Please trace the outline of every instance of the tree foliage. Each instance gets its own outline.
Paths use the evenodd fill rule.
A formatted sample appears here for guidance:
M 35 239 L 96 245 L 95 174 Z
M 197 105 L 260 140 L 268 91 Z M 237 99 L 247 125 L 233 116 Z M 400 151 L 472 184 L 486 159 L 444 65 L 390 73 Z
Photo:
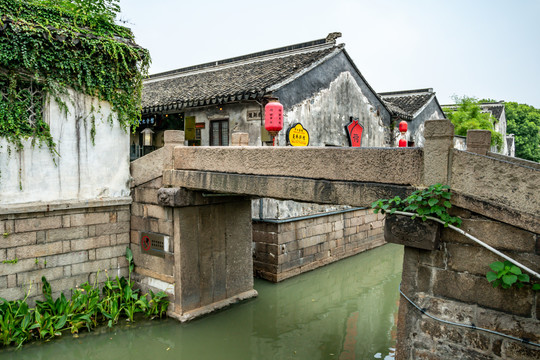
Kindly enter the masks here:
M 30 138 L 45 143 L 54 152 L 54 144 L 47 125 L 41 117 L 43 104 L 52 97 L 67 111 L 62 95 L 70 88 L 110 103 L 118 121 L 124 129 L 137 124 L 140 115 L 142 79 L 146 75 L 150 60 L 148 52 L 135 44 L 133 35 L 129 29 L 115 24 L 114 20 L 120 9 L 117 0 L 1 0 L 0 5 L 0 137 L 6 138 L 20 150 L 23 139 Z M 95 133 L 95 117 L 90 115 L 92 137 Z
M 509 102 L 505 104 L 507 124 L 507 133 L 514 133 L 515 139 L 516 157 L 522 158 L 532 161 L 540 162 L 540 110 L 525 104 L 519 104 L 516 102 Z
M 465 136 L 467 135 L 467 131 L 475 129 L 488 130 L 491 132 L 491 145 L 496 146 L 500 150 L 503 144 L 502 134 L 494 130 L 494 125 L 497 120 L 489 113 L 483 113 L 476 98 L 466 96 L 460 97 L 454 96 L 454 100 L 458 106 L 456 110 L 447 108 L 443 110 L 454 125 L 456 135 Z

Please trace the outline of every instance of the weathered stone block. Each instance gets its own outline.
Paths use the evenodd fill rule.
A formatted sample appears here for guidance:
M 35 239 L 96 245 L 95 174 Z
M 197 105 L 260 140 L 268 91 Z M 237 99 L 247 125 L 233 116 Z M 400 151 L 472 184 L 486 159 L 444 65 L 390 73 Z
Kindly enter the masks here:
M 79 226 L 92 225 L 108 223 L 110 222 L 110 212 L 99 212 L 97 213 L 93 213 L 75 214 L 71 215 L 71 227 Z
M 47 231 L 47 242 L 53 242 L 63 240 L 67 240 L 84 238 L 88 236 L 88 226 L 75 226 L 77 227 L 64 228 L 56 229 Z
M 12 275 L 7 275 L 7 287 L 9 288 L 18 286 L 17 285 L 17 275 L 15 274 L 10 274 Z
M 505 344 L 504 350 L 506 358 L 510 359 L 531 360 L 536 360 L 540 357 L 538 348 L 531 345 L 526 345 L 514 342 L 507 341 Z
M 162 206 L 156 205 L 148 204 L 143 206 L 147 209 L 146 210 L 147 216 L 151 217 L 158 218 L 165 220 L 169 219 L 168 213 L 172 210 L 169 208 L 167 209 Z
M 54 229 L 62 227 L 62 216 L 48 216 L 50 217 L 32 218 L 15 220 L 15 230 L 17 233 L 33 231 L 50 229 Z
M 265 262 L 254 261 L 253 264 L 255 270 L 257 271 L 261 271 L 270 273 L 277 274 L 278 270 L 278 265 L 274 264 L 265 263 Z
M 17 282 L 18 286 L 26 285 L 37 282 L 41 282 L 41 278 L 44 276 L 48 281 L 58 279 L 63 277 L 63 268 L 59 267 L 51 268 L 42 269 L 35 271 L 28 272 L 17 274 Z
M 111 269 L 111 259 L 105 259 L 103 260 L 91 261 L 72 265 L 72 275 L 76 275 L 95 272 L 100 271 Z
M 490 146 L 491 140 L 491 132 L 488 130 L 481 130 L 476 129 L 472 130 L 467 130 L 467 136 L 466 141 L 467 151 L 475 153 L 482 155 L 487 155 L 487 153 L 490 149 L 491 145 Z
M 490 270 L 489 266 L 492 262 L 501 260 L 498 256 L 486 249 L 476 246 L 458 245 L 449 243 L 447 244 L 448 256 L 448 265 L 449 269 L 458 272 L 467 272 L 478 275 L 483 276 Z
M 253 230 L 255 230 L 263 232 L 270 232 L 274 233 L 278 232 L 278 224 L 276 223 L 262 222 L 258 221 L 254 221 L 253 224 Z
M 277 235 L 279 243 L 280 244 L 288 243 L 297 239 L 295 231 L 289 231 Z
M 158 220 L 158 233 L 165 234 L 171 236 L 173 235 L 173 223 L 172 221 L 168 221 Z
M 430 250 L 438 249 L 440 236 L 440 228 L 438 224 L 433 222 L 424 222 L 418 218 L 413 220 L 409 217 L 398 215 L 387 215 L 384 230 L 384 237 L 387 242 L 394 243 L 416 248 Z
M 125 233 L 129 232 L 130 228 L 130 223 L 128 222 L 117 222 L 119 223 L 115 223 L 105 224 L 95 225 L 96 229 L 96 236 Z
M 26 293 L 25 289 L 24 289 L 20 287 L 15 287 L 13 288 L 0 288 L 0 297 L 9 300 L 17 300 L 22 299 L 25 297 Z
M 277 244 L 278 242 L 278 234 L 274 232 L 269 232 L 254 230 L 253 233 L 253 241 L 255 242 L 270 243 Z
M 523 316 L 531 316 L 533 299 L 532 290 L 526 288 L 518 289 L 513 288 L 509 289 L 493 288 L 484 277 L 463 273 L 458 273 L 441 270 L 434 270 L 435 274 L 432 294 L 458 300 L 468 303 L 476 303 L 484 307 L 504 311 Z
M 75 251 L 77 252 L 72 252 L 60 255 L 48 256 L 43 260 L 47 262 L 47 267 L 58 267 L 84 262 L 88 260 L 88 253 L 85 251 Z
M 184 131 L 176 130 L 166 130 L 164 133 L 164 143 L 167 145 L 171 144 L 172 145 L 184 145 L 185 137 L 185 133 Z
M 128 245 L 130 242 L 130 233 L 123 233 L 119 234 L 116 234 L 116 245 Z
M 275 265 L 279 264 L 278 258 L 278 253 L 266 252 L 255 252 L 254 251 L 253 256 L 254 261 L 262 262 L 270 264 L 275 264 Z M 279 255 L 279 256 L 283 256 L 281 255 Z
M 29 232 L 25 233 L 9 233 L 9 235 L 5 237 L 0 233 L 0 249 L 5 248 L 9 248 L 19 246 L 32 245 L 36 244 L 36 232 Z
M 420 264 L 429 266 L 433 267 L 437 267 L 443 269 L 446 267 L 445 262 L 446 256 L 444 251 L 438 250 L 434 250 L 432 251 L 428 251 L 422 252 L 421 251 L 419 260 Z
M 105 235 L 97 237 L 75 240 L 71 240 L 71 250 L 74 251 L 86 250 L 91 249 L 107 247 L 110 245 L 110 235 Z
M 58 254 L 62 253 L 63 249 L 63 245 L 61 241 L 57 242 L 38 245 L 34 245 L 19 247 L 16 250 L 16 256 L 18 259 L 22 259 L 39 257 Z
M 96 249 L 96 259 L 98 260 L 116 257 L 123 256 L 126 252 L 126 246 L 124 245 L 120 245 L 116 246 L 99 248 Z
M 65 277 L 58 279 L 49 281 L 53 290 L 61 289 L 65 290 L 74 289 L 78 286 L 90 280 L 89 279 L 87 274 L 81 274 L 81 275 L 70 277 L 72 276 Z M 94 282 L 89 282 L 92 283 Z
M 499 250 L 508 250 L 534 253 L 536 244 L 536 234 L 518 228 L 513 226 L 496 221 L 471 219 L 466 219 L 462 221 L 461 229 L 473 236 L 493 247 Z M 455 242 L 465 244 L 477 244 L 455 231 L 445 228 L 441 234 L 443 241 L 450 242 Z
M 158 196 L 157 191 L 156 189 L 146 188 L 136 188 L 134 194 L 135 198 L 135 202 L 136 201 L 140 203 L 153 204 L 158 205 Z

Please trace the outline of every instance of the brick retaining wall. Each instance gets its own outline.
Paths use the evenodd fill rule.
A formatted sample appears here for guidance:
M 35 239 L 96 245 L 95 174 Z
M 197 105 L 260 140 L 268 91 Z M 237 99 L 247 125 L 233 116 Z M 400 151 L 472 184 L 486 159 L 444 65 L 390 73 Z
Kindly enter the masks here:
M 30 302 L 40 298 L 42 284 L 41 279 L 43 275 L 50 282 L 53 292 L 53 297 L 63 293 L 70 297 L 73 288 L 87 281 L 94 283 L 99 272 L 99 283 L 104 282 L 107 274 L 123 276 L 127 275 L 127 262 L 125 256 L 126 248 L 129 244 L 129 228 L 130 214 L 129 205 L 116 205 L 118 206 L 93 207 L 35 212 L 23 212 L 0 215 L 0 297 L 10 300 L 23 299 L 28 292 Z M 11 263 L 14 259 L 17 263 Z
M 253 246 L 254 272 L 256 276 L 270 281 L 277 282 L 376 247 L 385 244 L 383 233 L 383 214 L 373 214 L 372 210 L 364 209 L 302 220 L 279 223 L 253 221 Z

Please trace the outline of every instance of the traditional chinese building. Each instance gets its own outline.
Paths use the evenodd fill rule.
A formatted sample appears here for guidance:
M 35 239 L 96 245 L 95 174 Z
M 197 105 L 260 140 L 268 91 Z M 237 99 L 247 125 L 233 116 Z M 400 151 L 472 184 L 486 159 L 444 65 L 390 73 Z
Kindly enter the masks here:
M 385 103 L 392 113 L 392 117 L 395 124 L 405 120 L 408 124 L 408 130 L 406 134 L 407 146 L 412 147 L 417 146 L 422 147 L 424 143 L 424 124 L 426 120 L 439 119 L 444 119 L 446 118 L 442 109 L 432 88 L 399 91 L 379 93 Z M 394 139 L 397 139 L 398 130 L 395 130 Z M 397 146 L 396 142 L 393 146 Z
M 515 140 L 513 134 L 507 134 L 507 124 L 504 101 L 497 101 L 499 102 L 485 103 L 480 103 L 479 105 L 483 113 L 489 113 L 494 119 L 494 130 L 503 135 L 503 143 L 500 151 L 496 146 L 492 146 L 491 151 L 492 152 L 514 157 L 515 155 Z M 463 150 L 466 148 L 465 137 L 461 136 L 455 136 L 454 142 L 454 146 L 459 149 Z M 444 109 L 447 109 L 451 111 L 457 110 L 458 106 L 454 103 L 449 105 L 443 105 Z
M 276 146 L 301 145 L 309 138 L 309 146 L 331 146 L 338 147 L 361 146 L 378 147 L 393 146 L 396 134 L 392 128 L 399 117 L 414 123 L 414 119 L 432 118 L 437 115 L 426 116 L 419 108 L 430 108 L 434 95 L 417 108 L 407 107 L 403 108 L 382 99 L 371 87 L 355 65 L 342 44 L 336 44 L 341 33 L 331 33 L 326 38 L 152 75 L 144 82 L 141 132 L 131 137 L 132 157 L 136 157 L 162 144 L 163 131 L 167 129 L 185 130 L 186 145 L 226 146 L 231 144 L 232 134 L 236 132 L 249 133 L 249 146 L 271 146 L 273 140 L 264 127 L 264 108 L 270 99 L 278 99 L 283 106 L 283 129 L 276 138 Z M 341 206 L 327 206 L 270 199 L 253 200 L 252 206 L 255 273 L 271 281 L 278 281 L 339 259 L 383 244 L 382 222 L 367 209 L 353 209 Z M 141 140 L 152 135 L 152 147 L 146 149 Z M 436 111 L 440 109 L 435 99 Z

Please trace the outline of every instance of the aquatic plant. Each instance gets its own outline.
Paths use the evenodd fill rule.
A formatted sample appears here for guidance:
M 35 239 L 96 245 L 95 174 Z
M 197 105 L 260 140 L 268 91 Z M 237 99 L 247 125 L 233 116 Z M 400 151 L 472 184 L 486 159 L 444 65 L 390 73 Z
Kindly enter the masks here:
M 102 297 L 97 283 L 98 275 L 93 285 L 86 282 L 72 290 L 71 299 L 67 299 L 64 294 L 53 300 L 51 284 L 42 276 L 42 292 L 44 300 L 37 300 L 34 308 L 30 308 L 27 302 L 29 291 L 24 299 L 12 301 L 0 298 L 0 343 L 5 346 L 16 344 L 19 348 L 26 342 L 36 339 L 50 339 L 61 335 L 65 330 L 77 334 L 82 327 L 90 331 L 99 325 L 105 323 L 110 327 L 117 323 L 121 317 L 125 316 L 127 321 L 133 322 L 135 313 L 142 313 L 149 318 L 162 317 L 166 312 L 169 302 L 167 296 L 164 292 L 139 294 L 139 290 L 134 288 L 134 284 L 131 280 L 131 273 L 134 266 L 129 266 L 129 278 L 119 277 L 112 279 L 108 276 L 102 288 Z M 128 247 L 126 256 L 131 265 L 133 260 L 131 252 Z

